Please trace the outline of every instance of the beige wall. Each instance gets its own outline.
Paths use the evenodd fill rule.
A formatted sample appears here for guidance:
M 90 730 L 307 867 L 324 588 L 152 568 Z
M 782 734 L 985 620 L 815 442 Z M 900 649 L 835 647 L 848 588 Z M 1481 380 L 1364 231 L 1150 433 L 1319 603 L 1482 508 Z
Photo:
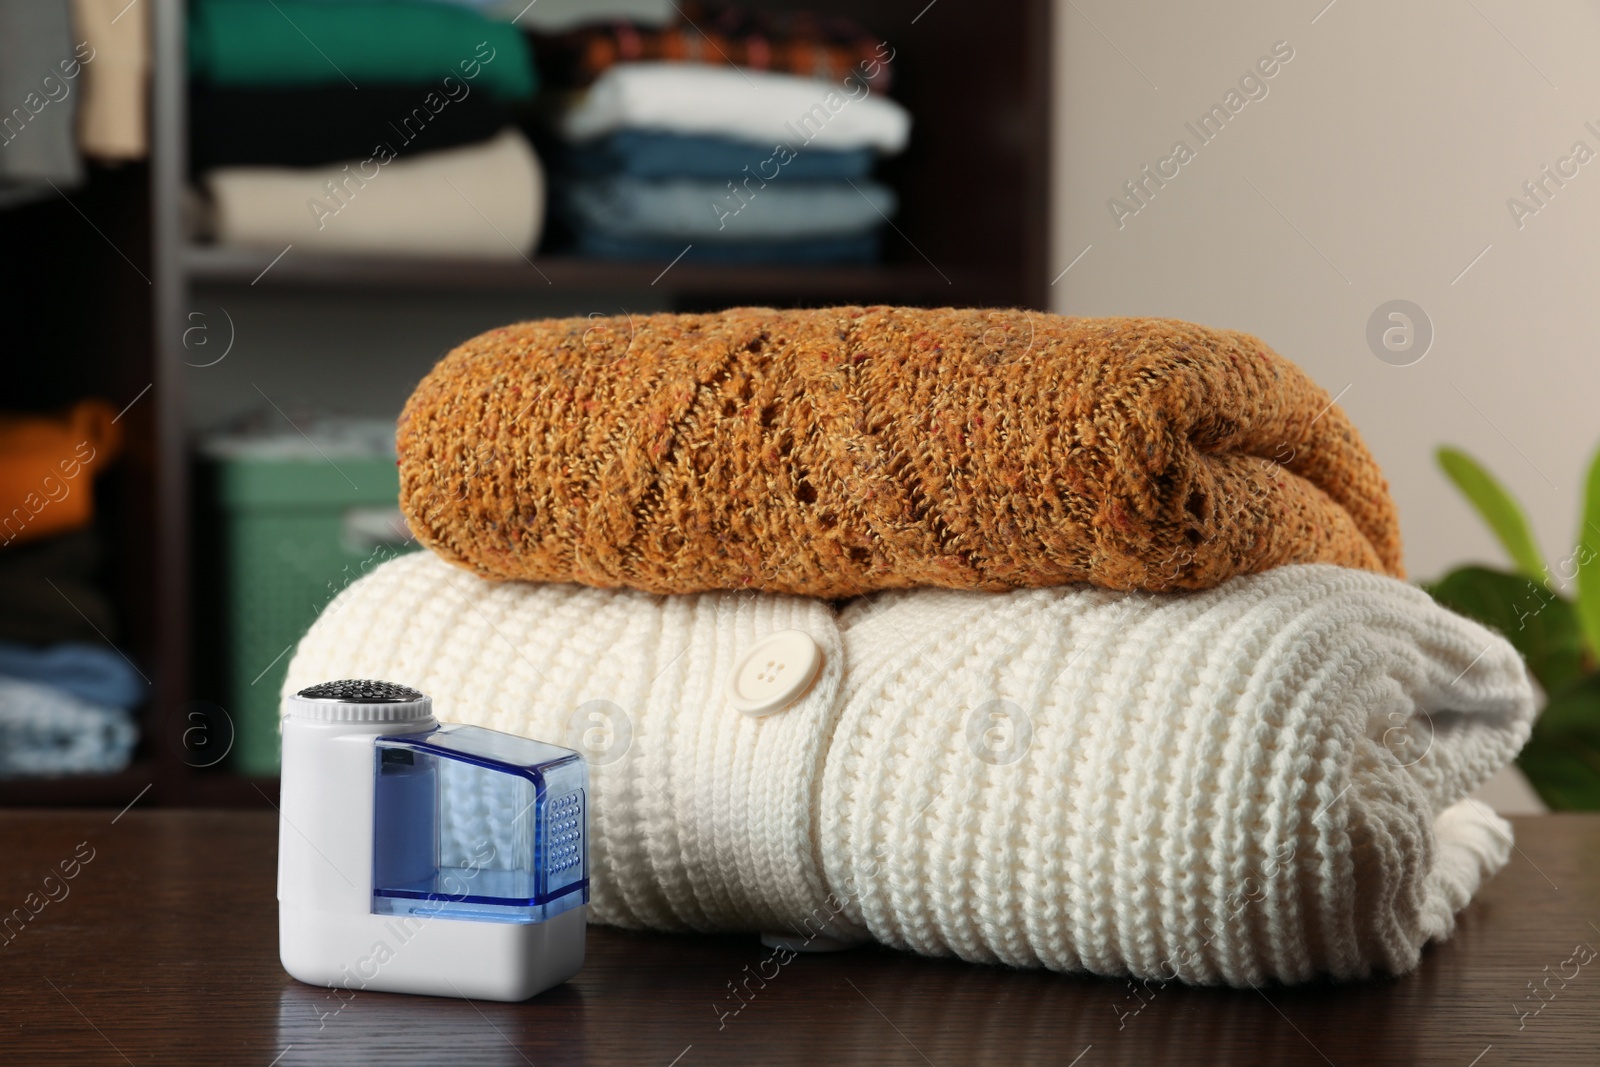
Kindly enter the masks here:
M 1052 278 L 1092 245 L 1052 290 L 1055 310 L 1079 314 L 1150 314 L 1249 330 L 1306 369 L 1341 400 L 1385 468 L 1400 504 L 1411 574 L 1427 578 L 1460 561 L 1502 559 L 1492 541 L 1433 464 L 1432 451 L 1441 441 L 1462 445 L 1488 463 L 1527 505 L 1549 559 L 1571 553 L 1584 468 L 1600 437 L 1600 156 L 1580 166 L 1519 227 L 1506 203 L 1548 164 L 1554 169 L 1580 139 L 1600 155 L 1600 5 L 1567 0 L 1525 6 L 1499 0 L 1380 4 L 1367 0 L 1208 3 L 1057 0 Z M 1414 301 L 1434 324 L 1427 356 L 1407 367 L 1374 356 L 1365 334 L 1373 310 L 1394 298 Z M 1187 130 L 1281 40 L 1294 55 L 1260 86 L 1208 145 Z M 1115 221 L 1106 201 L 1117 195 L 1132 209 L 1122 184 L 1169 155 L 1182 138 L 1195 154 L 1131 216 Z

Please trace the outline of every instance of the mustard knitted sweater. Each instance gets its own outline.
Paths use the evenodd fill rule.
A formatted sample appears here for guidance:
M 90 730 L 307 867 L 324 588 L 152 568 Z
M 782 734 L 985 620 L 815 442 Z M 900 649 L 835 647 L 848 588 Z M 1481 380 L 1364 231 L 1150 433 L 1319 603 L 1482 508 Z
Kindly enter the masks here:
M 996 590 L 1088 582 L 1113 589 L 1198 589 L 1286 563 L 1325 562 L 1401 576 L 1399 525 L 1385 480 L 1345 414 L 1303 372 L 1250 335 L 1161 319 L 1083 319 L 1021 311 L 842 307 L 798 312 L 746 307 L 717 313 L 541 321 L 493 330 L 454 349 L 418 386 L 399 423 L 401 499 L 414 534 L 436 552 L 486 578 L 576 582 L 665 593 L 744 588 L 836 598 L 888 588 L 927 586 Z

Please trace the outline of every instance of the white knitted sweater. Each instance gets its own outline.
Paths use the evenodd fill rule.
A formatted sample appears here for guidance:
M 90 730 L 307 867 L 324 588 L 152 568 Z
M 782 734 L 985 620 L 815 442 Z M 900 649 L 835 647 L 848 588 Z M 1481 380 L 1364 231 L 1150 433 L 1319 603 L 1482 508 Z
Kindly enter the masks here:
M 339 677 L 378 677 L 429 692 L 441 717 L 581 747 L 591 757 L 592 920 L 672 930 L 758 930 L 878 941 L 930 954 L 1097 973 L 1236 984 L 1407 971 L 1510 852 L 1510 826 L 1465 795 L 1514 756 L 1529 733 L 1535 702 L 1524 667 L 1510 644 L 1398 580 L 1327 566 L 1288 566 L 1198 594 L 1123 594 L 1079 586 L 1011 592 L 897 591 L 849 602 L 841 612 L 813 599 L 731 592 L 665 597 L 624 590 L 483 581 L 424 552 L 386 563 L 337 597 L 303 640 L 289 669 L 285 692 Z M 761 719 L 733 710 L 723 685 L 741 652 L 772 631 L 804 629 L 822 649 L 822 671 L 797 704 Z

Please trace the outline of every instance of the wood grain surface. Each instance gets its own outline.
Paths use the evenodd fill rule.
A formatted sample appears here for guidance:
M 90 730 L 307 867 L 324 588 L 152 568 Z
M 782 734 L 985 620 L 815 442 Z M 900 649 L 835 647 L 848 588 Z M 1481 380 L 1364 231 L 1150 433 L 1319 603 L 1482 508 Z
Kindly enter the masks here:
M 1600 957 L 1582 962 L 1600 943 L 1600 815 L 1554 815 L 1516 819 L 1518 849 L 1509 865 L 1462 914 L 1453 940 L 1430 949 L 1411 976 L 1353 984 L 1251 990 L 1131 987 L 1121 980 L 1011 970 L 873 949 L 799 957 L 779 968 L 754 937 L 671 936 L 590 928 L 587 965 L 573 982 L 522 1004 L 497 1004 L 360 992 L 346 998 L 290 980 L 277 963 L 275 883 L 276 817 L 272 812 L 139 811 L 0 812 L 0 918 L 11 914 L 0 940 L 0 1065 L 359 1064 L 638 1064 L 685 1067 L 707 1064 L 1033 1064 L 1448 1064 L 1600 1064 Z

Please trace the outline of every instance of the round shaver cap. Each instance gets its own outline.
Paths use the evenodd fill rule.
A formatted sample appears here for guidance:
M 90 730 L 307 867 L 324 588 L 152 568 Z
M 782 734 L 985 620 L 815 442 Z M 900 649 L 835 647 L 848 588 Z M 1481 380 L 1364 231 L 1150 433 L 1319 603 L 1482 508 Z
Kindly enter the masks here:
M 384 681 L 346 679 L 322 683 L 302 690 L 286 700 L 286 714 L 295 718 L 329 722 L 374 723 L 409 723 L 431 718 L 432 712 L 431 698 L 410 687 Z

